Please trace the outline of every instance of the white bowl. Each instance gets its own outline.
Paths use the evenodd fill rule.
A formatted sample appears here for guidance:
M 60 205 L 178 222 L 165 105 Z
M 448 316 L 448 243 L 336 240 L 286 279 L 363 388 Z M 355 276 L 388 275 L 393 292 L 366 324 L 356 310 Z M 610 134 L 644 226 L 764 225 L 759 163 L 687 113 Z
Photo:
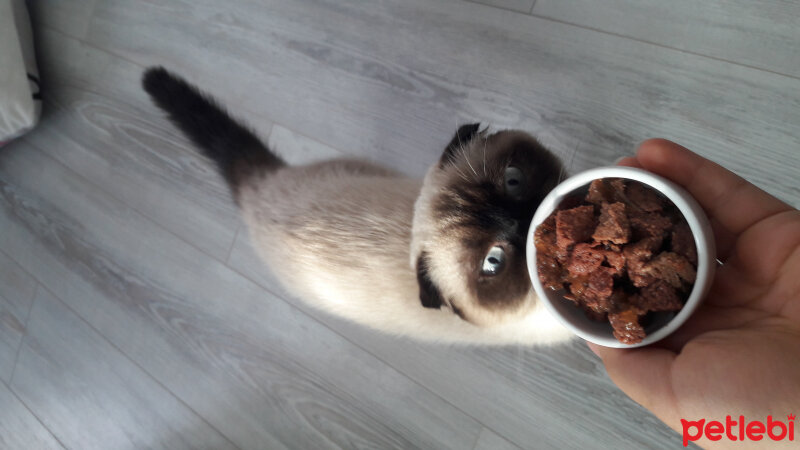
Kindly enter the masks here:
M 535 213 L 528 234 L 526 248 L 527 267 L 535 290 L 547 309 L 569 329 L 581 338 L 602 346 L 620 348 L 633 348 L 651 344 L 665 337 L 679 328 L 698 307 L 710 288 L 716 266 L 716 249 L 712 230 L 709 221 L 701 207 L 687 191 L 669 180 L 641 169 L 619 166 L 610 166 L 592 169 L 572 176 L 554 188 L 544 199 Z M 682 213 L 693 234 L 698 256 L 697 277 L 691 292 L 683 308 L 677 313 L 653 313 L 654 320 L 645 327 L 646 336 L 641 342 L 634 344 L 622 344 L 613 335 L 610 323 L 590 320 L 572 301 L 563 298 L 564 291 L 555 291 L 544 288 L 538 276 L 536 261 L 536 250 L 533 240 L 535 230 L 557 207 L 565 197 L 586 192 L 591 181 L 600 178 L 620 178 L 634 180 L 645 184 L 666 196 Z

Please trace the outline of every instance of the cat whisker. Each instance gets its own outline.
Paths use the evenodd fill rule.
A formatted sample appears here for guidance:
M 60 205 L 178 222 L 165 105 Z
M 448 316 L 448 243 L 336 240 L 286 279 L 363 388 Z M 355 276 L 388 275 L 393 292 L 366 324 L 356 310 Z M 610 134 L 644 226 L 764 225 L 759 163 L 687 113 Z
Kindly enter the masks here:
M 470 162 L 468 159 L 467 150 L 463 145 L 459 143 L 458 152 L 458 157 L 464 159 L 472 170 L 472 172 L 476 174 L 474 175 L 477 177 L 477 173 L 475 173 L 475 171 Z M 461 176 L 463 177 L 465 181 L 469 182 L 470 180 L 465 176 Z M 475 180 L 477 182 L 477 178 Z
M 479 176 L 469 160 L 468 154 L 467 156 L 465 150 L 465 158 L 468 165 L 474 174 L 476 178 L 476 182 Z
M 486 150 L 487 140 L 484 136 L 483 156 L 483 168 L 484 176 L 488 179 L 488 175 L 486 167 Z
M 456 135 L 458 139 L 459 149 L 461 153 L 461 155 L 466 161 L 475 176 L 475 181 L 478 181 L 478 175 L 474 168 L 469 160 L 467 153 L 467 149 L 465 148 L 463 143 L 461 140 L 460 134 L 457 133 Z
M 576 146 L 570 159 L 569 168 L 571 171 L 573 168 L 574 159 L 578 151 L 580 145 L 580 141 L 579 140 L 576 144 Z M 564 175 L 566 176 L 566 170 Z
M 464 172 L 459 169 L 455 164 L 454 166 L 453 166 L 459 175 L 464 181 L 468 182 L 470 181 L 469 179 Z

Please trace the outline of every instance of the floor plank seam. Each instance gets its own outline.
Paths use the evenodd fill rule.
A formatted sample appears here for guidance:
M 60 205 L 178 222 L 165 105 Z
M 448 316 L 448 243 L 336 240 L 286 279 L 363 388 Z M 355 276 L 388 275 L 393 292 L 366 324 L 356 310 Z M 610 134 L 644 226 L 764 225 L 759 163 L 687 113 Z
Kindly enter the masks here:
M 19 357 L 24 341 L 27 336 L 27 328 L 30 317 L 31 312 L 36 299 L 36 296 L 40 287 L 38 279 L 34 287 L 33 297 L 30 302 L 29 308 L 24 321 L 23 327 L 25 330 L 22 337 L 19 342 L 16 350 L 15 355 L 14 361 L 12 365 L 12 370 L 11 375 L 8 381 L 10 385 L 13 381 L 16 371 L 18 361 Z M 31 275 L 32 278 L 36 279 L 36 276 Z
M 98 191 L 122 204 L 159 228 L 187 245 L 220 263 L 225 264 L 221 257 L 214 255 L 207 251 L 202 249 L 190 242 L 184 239 L 149 215 L 144 213 L 134 206 L 103 189 L 90 179 L 86 177 L 60 161 L 51 156 L 38 145 L 24 137 L 20 139 L 39 151 L 47 158 L 58 164 L 78 178 L 82 180 Z
M 335 151 L 341 155 L 335 158 L 342 157 L 357 157 L 353 155 L 349 155 L 339 147 L 326 143 L 319 139 L 310 135 L 303 131 L 298 130 L 292 126 L 286 125 L 280 121 L 276 120 L 272 120 L 273 126 L 277 125 L 304 139 L 308 140 L 320 145 L 331 149 Z M 270 149 L 278 152 L 278 156 L 282 156 L 279 149 Z
M 24 268 L 16 259 L 12 257 L 1 248 L 0 249 L 0 253 L 5 257 L 14 263 L 17 267 L 19 269 L 29 277 L 34 278 L 31 273 Z M 32 302 L 36 295 L 36 291 L 35 289 L 31 296 L 26 301 Z M 29 316 L 30 312 L 30 308 L 27 313 Z
M 40 417 L 36 415 L 26 403 L 19 396 L 14 390 L 11 382 L 7 383 L 4 381 L 0 380 L 6 388 L 20 403 L 36 420 L 58 443 L 63 449 L 69 449 L 53 431 L 42 421 Z
M 393 370 L 397 372 L 432 395 L 438 398 L 446 404 L 461 412 L 466 416 L 470 418 L 483 427 L 501 436 L 510 441 L 509 438 L 495 431 L 489 426 L 468 412 L 454 404 L 448 399 L 443 397 L 416 378 L 397 367 L 380 356 L 371 351 L 329 325 L 317 317 L 313 307 L 309 306 L 307 310 L 298 306 L 286 298 L 285 294 L 276 292 L 232 267 L 229 269 L 238 274 L 302 313 L 311 318 L 356 347 L 367 353 Z M 356 324 L 358 327 L 363 325 Z M 264 265 L 264 270 L 267 270 Z
M 241 273 L 208 253 L 203 251 L 165 227 L 151 217 L 105 191 L 102 191 L 108 196 L 125 205 L 143 218 L 180 241 L 220 263 L 233 272 L 271 294 L 277 299 L 283 302 L 293 309 L 306 316 L 318 325 L 330 331 L 387 366 L 421 388 L 478 423 L 484 427 L 489 428 L 486 424 L 433 391 L 418 380 L 373 353 L 347 337 L 312 314 L 288 300 L 283 296 L 255 281 L 246 275 Z M 140 369 L 191 411 L 207 423 L 207 420 L 196 411 L 190 407 L 171 390 L 169 389 L 128 355 L 110 341 L 107 336 L 90 324 L 83 316 L 73 309 L 50 289 L 44 282 L 34 275 L 37 282 L 41 284 L 41 288 L 44 289 L 52 295 L 85 323 L 105 341 Z M 48 155 L 34 143 L 26 142 L 31 146 L 42 152 L 45 156 L 94 188 L 99 189 L 97 185 L 79 173 Z M 227 440 L 231 440 L 215 428 L 211 427 Z M 304 365 L 299 364 L 307 370 L 311 370 Z
M 86 38 L 91 20 L 87 21 L 86 27 L 81 31 L 80 36 L 75 35 L 66 31 L 57 29 L 46 23 L 37 20 L 37 14 L 29 8 L 29 15 L 31 24 L 34 29 L 39 28 L 47 28 L 69 37 L 73 39 L 81 41 Z M 93 15 L 97 0 L 91 0 L 90 15 L 89 13 L 90 19 Z M 43 5 L 38 7 L 44 7 Z M 33 45 L 36 45 L 35 41 Z
M 50 156 L 37 145 L 28 141 L 25 137 L 21 138 L 28 144 L 40 151 L 47 158 L 60 165 L 75 176 L 106 195 L 129 208 L 144 219 L 181 242 L 201 253 L 218 262 L 244 278 L 279 298 L 290 306 L 304 314 L 307 314 L 301 309 L 300 309 L 271 290 L 265 288 L 232 268 L 228 267 L 225 261 L 214 255 L 194 245 L 193 243 L 186 240 L 169 229 L 153 218 L 132 206 L 127 202 L 120 199 L 104 190 L 92 181 L 76 171 Z M 327 325 L 315 319 L 319 324 L 328 328 Z M 331 329 L 334 333 L 339 334 L 336 330 Z M 46 285 L 42 282 L 42 286 L 46 288 Z M 34 277 L 38 282 L 38 277 Z
M 682 53 L 719 62 L 775 75 L 794 80 L 800 80 L 800 76 L 795 76 L 761 67 L 724 59 L 710 55 L 691 51 L 632 37 L 626 35 L 553 18 L 543 15 L 533 14 L 533 7 L 530 14 L 498 6 L 478 2 L 477 0 L 462 0 L 468 3 L 506 11 L 556 23 L 571 27 L 575 27 L 602 34 L 658 47 L 663 49 Z M 123 60 L 144 70 L 146 67 L 139 63 L 135 62 L 116 52 L 98 46 L 84 40 L 79 40 L 83 44 L 89 46 L 96 50 Z M 269 120 L 273 124 L 282 122 L 269 117 L 263 117 L 263 115 L 255 113 L 248 108 L 242 107 L 241 114 L 250 114 L 256 117 Z M 61 31 L 53 29 L 52 27 L 46 26 L 50 30 L 69 36 Z M 311 139 L 319 142 L 323 142 L 318 139 L 311 137 Z M 300 133 L 307 137 L 308 135 Z M 535 0 L 534 9 L 536 4 Z
M 670 50 L 715 61 L 755 70 L 796 80 L 800 80 L 800 76 L 796 76 L 761 67 L 722 58 L 707 54 L 695 52 L 650 41 L 618 33 L 553 18 L 546 16 L 535 14 L 532 11 L 529 15 L 536 18 L 552 22 L 575 27 L 620 38 L 658 47 L 663 49 Z
M 235 232 L 225 259 L 224 264 L 229 267 L 230 257 L 231 259 L 232 254 L 240 232 L 243 224 L 239 224 Z
M 27 330 L 27 326 L 39 286 L 39 282 L 35 282 L 33 291 L 27 300 L 29 302 L 28 309 L 25 314 L 22 325 L 24 330 Z M 11 375 L 7 383 L 11 383 L 13 379 L 21 347 L 22 347 L 23 341 L 27 332 L 23 330 L 23 335 L 19 342 L 15 351 L 15 355 L 12 367 Z M 36 281 L 36 278 L 28 271 L 15 259 L 0 248 L 0 253 L 14 264 L 27 276 Z
M 80 40 L 83 40 L 87 38 L 90 29 L 97 9 L 97 5 L 99 0 L 91 0 L 91 6 L 89 10 L 88 16 L 88 20 L 86 22 L 85 28 L 82 30 L 83 32 Z
M 482 428 L 476 437 L 475 440 L 470 448 L 470 450 L 475 450 L 477 447 L 481 439 L 481 437 L 483 434 L 485 428 L 486 427 Z
M 140 113 L 143 108 L 152 107 L 154 106 L 148 102 L 138 103 L 131 103 L 128 99 L 124 99 L 117 97 L 111 97 L 107 93 L 94 90 L 90 87 L 86 86 L 73 86 L 64 82 L 64 84 L 48 85 L 48 87 L 55 87 L 66 86 L 70 89 L 102 97 L 120 105 L 129 108 L 132 113 Z M 164 126 L 158 123 L 147 121 L 147 124 L 152 126 L 156 129 L 165 133 L 172 137 L 176 138 L 173 144 L 182 152 L 196 156 L 200 155 L 199 151 L 191 145 L 190 141 L 173 126 Z M 51 96 L 44 98 L 44 105 L 51 105 L 56 109 L 68 113 L 72 112 L 72 108 Z M 95 48 L 96 51 L 102 52 L 116 59 L 117 55 L 106 52 L 99 48 Z M 24 135 L 21 139 L 26 140 L 29 144 L 34 145 Z M 169 124 L 165 116 L 157 116 L 164 117 L 163 124 Z M 50 81 L 45 78 L 47 84 Z M 46 125 L 39 124 L 39 127 Z M 153 109 L 153 111 L 161 111 L 159 110 Z
M 96 45 L 89 41 L 83 39 L 79 39 L 64 32 L 47 25 L 42 25 L 42 28 L 46 28 L 51 32 L 62 35 L 75 40 L 86 46 L 90 47 L 94 50 L 126 62 L 139 68 L 142 72 L 152 65 L 144 65 L 129 59 L 125 56 Z M 250 115 L 260 119 L 268 120 L 270 125 L 269 129 L 266 134 L 267 138 L 271 132 L 274 121 L 270 118 L 255 112 L 246 107 L 240 106 L 241 109 L 236 117 Z M 128 106 L 132 106 L 139 110 L 143 105 L 135 105 L 127 102 L 116 97 L 109 97 L 112 99 Z M 85 87 L 79 89 L 94 93 L 99 96 L 107 97 L 107 94 L 95 91 Z M 173 133 L 177 136 L 181 134 Z M 157 111 L 154 106 L 150 105 Z M 174 132 L 175 128 L 171 128 Z M 185 138 L 185 142 L 189 142 Z M 201 90 L 204 87 L 200 86 Z M 195 150 L 194 154 L 198 153 Z M 187 151 L 191 149 L 187 148 Z
M 157 383 L 191 411 L 208 424 L 207 420 L 196 411 L 188 406 L 174 393 L 163 384 L 110 341 L 106 336 L 93 326 L 81 315 L 73 309 L 50 289 L 45 282 L 35 275 L 31 274 L 37 282 L 37 289 L 40 287 L 52 295 L 85 323 L 104 340 L 116 350 L 120 352 L 123 356 L 134 364 Z M 133 207 L 105 191 L 100 190 L 105 194 L 128 207 L 143 218 L 187 245 L 222 264 L 225 264 L 217 258 L 205 252 L 179 237 L 148 216 L 142 213 Z M 36 145 L 23 138 L 27 144 L 32 146 L 44 154 L 46 158 L 50 159 L 55 163 L 60 165 L 66 170 L 70 172 L 76 177 L 83 180 L 92 187 L 99 189 L 97 185 L 61 162 L 49 156 Z M 214 427 L 209 424 L 210 427 L 230 442 L 230 439 Z
M 94 333 L 95 333 L 115 351 L 141 371 L 147 377 L 154 383 L 168 393 L 181 405 L 193 414 L 211 429 L 218 434 L 234 447 L 241 450 L 228 436 L 223 433 L 207 420 L 206 418 L 185 402 L 157 378 L 138 363 L 125 352 L 117 346 L 77 311 L 64 301 L 42 282 L 41 288 L 51 295 L 69 311 L 73 314 Z M 37 282 L 41 282 L 37 277 Z
M 33 304 L 38 293 L 39 284 L 37 282 L 36 284 L 29 300 L 30 304 L 27 312 L 24 325 L 27 326 L 27 324 L 30 318 L 31 312 L 33 309 Z M 32 277 L 31 278 L 35 279 L 32 274 L 26 271 L 25 273 Z
M 522 15 L 529 15 L 526 12 L 505 7 L 500 5 L 484 3 L 479 0 L 462 0 L 468 3 L 476 4 L 498 9 L 501 10 L 519 14 Z
M 119 55 L 115 53 L 110 52 L 94 44 L 90 41 L 85 38 L 87 37 L 80 38 L 70 35 L 70 34 L 46 24 L 43 24 L 39 27 L 45 28 L 52 32 L 66 36 L 75 40 L 79 42 L 83 45 L 90 47 L 95 50 L 108 54 L 112 55 L 124 61 L 143 69 L 145 68 L 140 64 L 130 60 L 123 55 Z M 91 27 L 87 25 L 87 32 Z M 91 25 L 91 19 L 90 22 Z
M 658 47 L 664 49 L 675 51 L 693 56 L 705 58 L 716 61 L 776 75 L 796 80 L 800 80 L 800 76 L 796 76 L 761 67 L 726 59 L 703 53 L 699 53 L 646 40 L 602 29 L 571 22 L 533 13 L 536 4 L 536 0 L 529 13 L 525 13 L 520 11 L 492 4 L 483 3 L 478 0 L 462 0 L 468 3 L 533 17 L 544 20 L 564 25 L 583 29 L 603 34 Z
M 185 136 L 179 133 L 177 129 L 168 125 L 163 127 L 147 120 L 147 124 L 175 138 L 172 144 L 183 154 L 204 160 L 205 158 L 198 150 L 194 148 Z M 70 88 L 109 99 L 131 109 L 134 113 L 138 113 L 142 106 L 130 103 L 114 97 L 108 97 L 105 93 L 94 91 L 89 88 L 83 87 L 71 87 Z M 71 112 L 70 107 L 51 97 L 45 99 L 44 104 L 63 112 L 67 113 Z M 24 136 L 19 139 L 24 141 L 28 144 L 35 147 L 51 158 L 55 159 L 28 138 L 28 136 Z M 101 188 L 98 185 L 76 171 L 72 169 L 72 172 L 77 174 L 94 187 Z M 156 223 L 160 223 L 148 215 L 144 214 L 135 207 L 128 203 L 124 203 L 145 217 L 149 218 Z M 197 249 L 219 261 L 224 262 L 218 257 L 193 245 Z M 77 145 L 83 147 L 84 145 L 78 142 L 73 142 Z M 119 200 L 116 196 L 109 194 L 114 199 Z M 58 161 L 63 166 L 69 168 L 67 165 Z M 220 183 L 223 178 L 219 177 Z M 101 191 L 107 193 L 106 191 L 101 189 Z M 165 124 L 168 124 L 165 118 Z M 38 125 L 41 127 L 47 125 Z M 225 190 L 229 192 L 226 186 Z
M 266 134 L 266 139 L 268 143 L 271 138 L 272 138 L 272 135 L 275 128 L 275 122 L 271 120 L 269 129 Z M 282 126 L 284 125 L 279 125 Z

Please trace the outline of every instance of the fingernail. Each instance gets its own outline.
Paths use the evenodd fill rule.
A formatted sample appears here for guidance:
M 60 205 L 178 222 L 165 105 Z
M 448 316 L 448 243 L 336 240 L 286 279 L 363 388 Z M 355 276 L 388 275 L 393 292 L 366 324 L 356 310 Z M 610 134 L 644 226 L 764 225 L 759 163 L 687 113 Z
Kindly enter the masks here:
M 613 165 L 619 165 L 620 162 L 626 158 L 628 157 L 626 156 L 622 156 L 614 161 Z

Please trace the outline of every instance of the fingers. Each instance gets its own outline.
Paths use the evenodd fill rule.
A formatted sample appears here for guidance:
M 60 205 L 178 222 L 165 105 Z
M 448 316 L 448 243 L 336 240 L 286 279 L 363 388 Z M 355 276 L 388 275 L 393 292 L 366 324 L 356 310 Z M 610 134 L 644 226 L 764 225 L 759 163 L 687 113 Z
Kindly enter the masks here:
M 749 323 L 764 319 L 772 314 L 761 310 L 744 307 L 719 306 L 726 302 L 712 302 L 712 296 L 677 330 L 665 338 L 653 344 L 653 347 L 662 348 L 679 353 L 685 344 L 702 334 L 717 330 L 731 329 L 743 326 Z
M 729 256 L 735 243 L 735 238 L 736 236 L 719 223 L 716 219 L 710 217 L 710 222 L 715 238 L 717 253 L 717 258 L 724 262 Z M 617 161 L 616 165 L 638 168 L 643 168 L 640 162 L 634 157 L 626 157 Z
M 736 242 L 736 235 L 735 235 L 721 224 L 718 219 L 710 216 L 709 220 L 712 230 L 714 236 L 717 256 L 718 259 L 724 263 L 728 260 L 732 253 Z
M 675 421 L 676 413 L 675 399 L 672 390 L 671 367 L 676 355 L 673 351 L 661 348 L 616 349 L 599 346 L 589 343 L 590 349 L 601 358 L 612 381 L 632 399 L 654 413 L 662 420 L 669 424 Z
M 618 160 L 616 164 L 622 166 L 633 167 L 638 168 L 642 168 L 641 164 L 637 161 L 635 157 L 626 157 L 619 160 Z
M 749 227 L 765 218 L 780 212 L 793 209 L 784 203 L 719 165 L 702 157 L 675 143 L 661 139 L 652 139 L 642 143 L 637 151 L 636 160 L 645 169 L 665 177 L 686 188 L 712 218 L 734 235 L 738 235 Z
M 753 283 L 764 286 L 770 286 L 781 273 L 784 264 L 791 254 L 800 249 L 800 211 L 794 209 L 774 215 L 752 227 L 738 237 L 735 253 L 738 264 L 747 274 Z M 798 273 L 792 274 L 786 273 L 787 277 L 798 278 Z

